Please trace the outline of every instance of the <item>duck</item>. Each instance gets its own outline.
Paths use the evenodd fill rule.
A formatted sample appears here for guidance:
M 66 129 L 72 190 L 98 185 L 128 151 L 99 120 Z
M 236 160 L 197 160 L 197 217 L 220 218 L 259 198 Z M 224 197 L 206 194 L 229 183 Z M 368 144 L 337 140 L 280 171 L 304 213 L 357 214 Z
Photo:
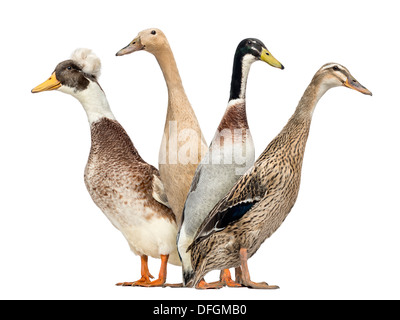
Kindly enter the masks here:
M 216 205 L 210 212 L 200 226 L 193 242 L 189 247 L 194 273 L 190 281 L 190 286 L 197 285 L 209 271 L 230 268 L 238 268 L 238 273 L 235 280 L 246 287 L 257 289 L 276 289 L 280 287 L 263 282 L 255 282 L 251 280 L 247 261 L 254 255 L 264 241 L 272 235 L 281 225 L 295 204 L 299 192 L 302 166 L 305 149 L 314 110 L 321 97 L 331 88 L 343 86 L 353 89 L 367 95 L 373 94 L 358 82 L 345 67 L 337 63 L 329 63 L 322 66 L 315 74 L 304 93 L 294 113 L 280 133 L 272 140 L 253 165 L 236 183 L 232 188 Z
M 229 191 L 237 181 L 253 164 L 255 160 L 255 150 L 246 115 L 246 90 L 247 80 L 251 65 L 256 61 L 263 61 L 278 69 L 284 69 L 283 65 L 273 57 L 262 41 L 254 38 L 246 38 L 239 43 L 236 49 L 234 57 L 229 100 L 224 114 L 217 129 L 208 151 L 204 156 L 196 170 L 185 204 L 180 229 L 178 233 L 178 251 L 182 262 L 183 278 L 183 286 L 192 277 L 193 269 L 191 263 L 191 253 L 187 249 L 194 239 L 196 232 L 207 215 L 214 207 Z M 242 285 L 233 282 L 229 269 L 224 269 L 221 273 L 219 282 L 207 284 L 203 279 L 195 288 L 200 289 L 220 288 L 224 285 L 233 287 Z
M 176 246 L 176 237 L 178 229 L 175 216 L 168 203 L 163 184 L 157 169 L 143 160 L 125 130 L 115 118 L 112 112 L 105 93 L 98 81 L 101 70 L 101 61 L 90 49 L 78 48 L 73 53 L 70 59 L 60 62 L 48 80 L 33 89 L 32 93 L 56 90 L 71 95 L 79 101 L 86 112 L 91 132 L 91 147 L 84 175 L 84 181 L 87 189 L 93 201 L 101 210 L 110 221 L 123 235 L 127 241 L 132 252 L 141 258 L 141 278 L 137 281 L 120 283 L 116 285 L 154 287 L 161 286 L 166 282 L 167 272 L 167 263 L 180 266 L 180 261 Z M 149 273 L 148 262 L 148 256 L 162 260 L 158 279 L 152 281 L 153 276 Z
M 159 64 L 166 82 L 168 93 L 168 105 L 166 119 L 162 141 L 159 154 L 159 171 L 170 206 L 175 214 L 179 225 L 180 225 L 184 204 L 188 193 L 197 167 L 201 159 L 208 149 L 206 142 L 201 130 L 198 120 L 185 92 L 174 56 L 166 36 L 160 29 L 155 28 L 151 28 L 142 31 L 125 47 L 117 52 L 116 56 L 121 56 L 142 50 L 146 51 L 154 55 Z

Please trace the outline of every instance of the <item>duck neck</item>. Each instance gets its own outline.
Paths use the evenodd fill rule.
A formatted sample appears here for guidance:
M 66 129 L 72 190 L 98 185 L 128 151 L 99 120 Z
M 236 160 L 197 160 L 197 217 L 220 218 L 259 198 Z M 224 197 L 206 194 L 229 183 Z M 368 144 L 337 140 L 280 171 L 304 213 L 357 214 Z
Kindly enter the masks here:
M 292 119 L 297 120 L 306 120 L 311 121 L 313 114 L 314 110 L 319 99 L 317 97 L 317 92 L 316 87 L 312 84 L 310 84 L 305 91 L 302 97 L 299 102 Z
M 314 79 L 313 80 L 305 91 L 294 113 L 280 134 L 277 138 L 277 141 L 290 141 L 284 145 L 280 147 L 284 148 L 292 148 L 297 155 L 300 164 L 301 164 L 309 134 L 313 113 L 319 100 L 329 88 Z
M 318 79 L 319 78 L 314 78 L 309 85 L 305 91 L 300 101 L 299 102 L 295 112 L 292 118 L 299 119 L 306 119 L 311 122 L 312 117 L 316 106 L 321 97 L 328 91 L 331 87 L 326 84 Z
M 174 56 L 171 49 L 168 44 L 156 52 L 154 54 L 158 62 L 163 73 L 164 78 L 168 89 L 168 96 L 170 101 L 175 99 L 177 95 L 181 99 L 187 100 L 187 98 L 183 87 L 182 82 L 177 66 Z
M 104 92 L 100 86 L 97 82 L 90 81 L 89 86 L 85 90 L 72 93 L 72 95 L 78 99 L 86 112 L 90 126 L 94 123 L 103 118 L 108 118 L 112 120 L 116 120 L 110 108 L 108 101 Z
M 230 96 L 229 101 L 240 99 L 244 100 L 246 95 L 246 89 L 248 76 L 250 69 L 251 65 L 255 60 L 254 56 L 249 54 L 243 55 L 237 52 L 235 55 L 234 59 L 232 75 L 231 83 Z

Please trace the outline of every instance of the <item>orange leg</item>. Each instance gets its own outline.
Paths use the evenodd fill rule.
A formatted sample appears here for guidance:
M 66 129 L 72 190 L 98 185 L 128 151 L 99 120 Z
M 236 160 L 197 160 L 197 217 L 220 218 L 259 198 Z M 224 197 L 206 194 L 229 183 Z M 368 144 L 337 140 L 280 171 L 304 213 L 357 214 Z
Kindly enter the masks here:
M 128 282 L 118 283 L 115 285 L 120 286 L 140 286 L 147 283 L 151 283 L 151 282 L 150 278 L 154 278 L 150 273 L 148 267 L 148 258 L 146 255 L 142 255 L 144 256 L 141 256 L 141 274 L 142 278 L 137 281 L 133 282 Z
M 250 276 L 247 261 L 248 260 L 247 253 L 247 249 L 241 247 L 240 251 L 241 271 L 241 275 L 239 276 L 240 280 L 239 281 L 245 286 L 250 288 L 259 289 L 277 289 L 280 287 L 273 285 L 269 285 L 265 282 L 257 283 L 250 280 Z
M 229 269 L 223 269 L 225 270 L 221 270 L 220 279 L 220 281 L 229 287 L 241 287 L 243 286 L 239 283 L 234 281 L 231 276 Z M 238 268 L 236 269 L 235 270 L 235 275 L 236 273 Z
M 241 287 L 243 286 L 239 283 L 234 281 L 231 276 L 231 271 L 230 273 L 229 269 L 222 269 L 220 275 L 220 279 L 219 281 L 210 283 L 210 285 L 219 285 L 231 287 Z
M 223 287 L 223 284 L 219 282 L 212 283 L 208 283 L 203 279 L 194 287 L 197 289 L 219 289 Z
M 159 278 L 149 283 L 146 283 L 141 286 L 148 287 L 159 287 L 164 285 L 166 281 L 167 273 L 167 264 L 169 256 L 170 255 L 161 255 L 161 265 L 159 274 Z

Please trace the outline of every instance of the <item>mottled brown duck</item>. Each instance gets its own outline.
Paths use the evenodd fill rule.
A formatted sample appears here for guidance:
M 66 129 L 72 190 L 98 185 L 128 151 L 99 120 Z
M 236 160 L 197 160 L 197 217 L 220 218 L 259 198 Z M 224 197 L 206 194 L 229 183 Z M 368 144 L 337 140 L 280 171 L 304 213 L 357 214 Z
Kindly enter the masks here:
M 279 287 L 271 286 L 264 282 L 260 283 L 253 282 L 250 277 L 247 260 L 254 255 L 264 241 L 276 231 L 290 212 L 296 201 L 299 190 L 303 157 L 310 128 L 313 112 L 319 100 L 327 90 L 334 87 L 343 86 L 356 90 L 364 94 L 373 95 L 354 78 L 346 68 L 336 63 L 330 63 L 321 67 L 314 76 L 299 103 L 293 115 L 280 133 L 267 147 L 249 171 L 242 176 L 226 196 L 213 208 L 200 227 L 193 242 L 189 248 L 192 253 L 192 263 L 194 274 L 191 280 L 191 285 L 197 285 L 209 271 L 240 267 L 235 280 L 243 286 L 260 289 L 270 289 Z
M 176 245 L 177 224 L 175 216 L 168 206 L 167 200 L 159 174 L 157 169 L 145 162 L 140 156 L 129 137 L 123 128 L 116 120 L 110 108 L 105 94 L 98 82 L 101 64 L 99 58 L 88 49 L 77 49 L 69 60 L 61 62 L 47 81 L 33 89 L 33 93 L 52 90 L 57 90 L 71 95 L 79 100 L 87 114 L 91 131 L 91 146 L 89 158 L 86 166 L 84 178 L 86 186 L 94 202 L 103 212 L 110 221 L 125 237 L 132 251 L 141 257 L 141 279 L 137 281 L 120 283 L 119 285 L 140 286 L 161 286 L 165 283 L 167 274 L 167 262 L 180 266 Z M 158 280 L 151 281 L 152 276 L 148 268 L 148 256 L 161 259 L 161 266 Z

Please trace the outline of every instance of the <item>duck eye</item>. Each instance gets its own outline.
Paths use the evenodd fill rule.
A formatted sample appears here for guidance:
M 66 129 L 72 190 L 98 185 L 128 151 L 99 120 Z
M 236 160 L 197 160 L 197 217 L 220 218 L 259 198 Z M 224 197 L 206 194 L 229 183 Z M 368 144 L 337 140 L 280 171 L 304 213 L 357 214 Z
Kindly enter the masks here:
M 70 66 L 67 67 L 68 70 L 72 70 L 72 67 Z
M 253 44 L 252 43 L 250 40 L 246 43 L 249 45 Z
M 156 33 L 155 29 L 154 31 L 153 29 L 151 32 L 152 35 L 155 35 Z
M 338 71 L 339 71 L 339 70 L 338 66 L 334 65 L 336 66 L 333 66 L 333 70 Z

